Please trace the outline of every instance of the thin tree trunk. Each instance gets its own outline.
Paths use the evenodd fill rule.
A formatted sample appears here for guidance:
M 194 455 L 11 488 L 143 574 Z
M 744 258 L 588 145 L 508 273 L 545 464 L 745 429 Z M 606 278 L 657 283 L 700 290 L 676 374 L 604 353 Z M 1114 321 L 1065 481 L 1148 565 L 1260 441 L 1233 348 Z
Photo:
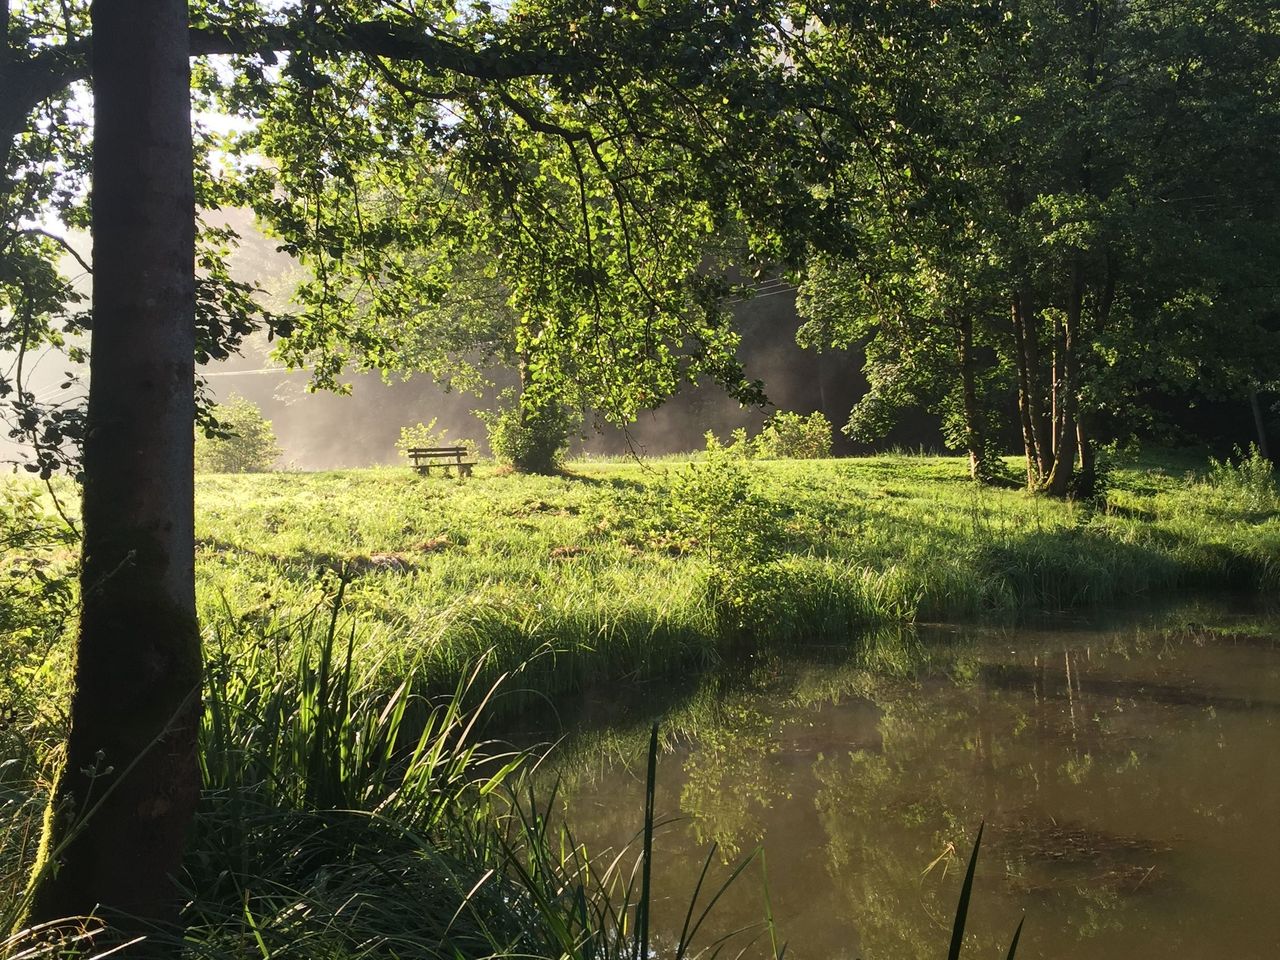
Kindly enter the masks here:
M 1043 406 L 1044 386 L 1041 377 L 1041 353 L 1039 349 L 1039 334 L 1036 329 L 1036 312 L 1032 307 L 1029 284 L 1025 284 L 1018 296 L 1018 310 L 1023 328 L 1023 339 L 1027 360 L 1027 402 L 1032 422 L 1032 433 L 1036 439 L 1036 452 L 1039 480 L 1042 484 L 1053 467 L 1053 423 Z
M 1018 299 L 1015 295 L 1011 309 L 1011 319 L 1015 342 L 1014 349 L 1017 377 L 1019 414 L 1025 453 L 1028 488 L 1034 488 L 1038 481 L 1038 458 L 1036 453 L 1034 433 L 1030 410 L 1030 393 L 1025 344 L 1025 335 L 1021 320 Z
M 986 480 L 985 454 L 976 384 L 975 366 L 973 354 L 973 329 L 972 318 L 966 313 L 960 316 L 957 321 L 958 357 L 960 366 L 965 443 L 969 457 L 971 479 Z
M 1052 324 L 1051 397 L 1050 421 L 1051 425 L 1050 438 L 1051 450 L 1055 463 L 1060 458 L 1063 378 L 1064 374 L 1063 362 L 1062 327 L 1060 320 L 1055 313 Z
M 1079 457 L 1079 471 L 1076 484 L 1076 492 L 1083 497 L 1092 497 L 1096 491 L 1097 479 L 1095 450 L 1092 438 L 1086 427 L 1087 417 L 1081 411 L 1077 417 L 1076 432 Z
M 1029 295 L 1024 291 L 1015 295 L 1013 309 L 1016 345 L 1019 358 L 1020 392 L 1025 382 L 1025 393 L 1020 393 L 1020 405 L 1025 405 L 1031 438 L 1031 448 L 1034 455 L 1035 469 L 1032 486 L 1041 486 L 1052 468 L 1053 461 L 1051 431 L 1052 424 L 1045 414 L 1042 403 L 1043 391 L 1041 378 L 1038 336 L 1034 327 Z
M 1250 391 L 1250 403 L 1256 431 L 1259 451 L 1264 458 L 1270 459 L 1268 436 L 1265 419 L 1260 400 L 1258 391 L 1255 389 Z
M 193 505 L 194 210 L 186 0 L 95 0 L 92 7 L 95 132 L 92 192 L 94 281 L 90 396 L 84 462 L 82 604 L 67 759 L 45 830 L 46 871 L 36 874 L 31 921 L 40 922 L 100 911 L 114 923 L 113 937 L 177 918 L 173 875 L 178 871 L 199 788 L 196 748 L 201 660 L 194 598 Z
M 1046 486 L 1047 491 L 1054 496 L 1065 496 L 1072 490 L 1078 441 L 1077 421 L 1079 381 L 1078 346 L 1079 327 L 1083 303 L 1083 276 L 1079 257 L 1074 257 L 1071 264 L 1067 301 L 1060 342 L 1060 380 L 1055 386 L 1055 461 Z
M 1019 296 L 1019 305 L 1024 333 L 1028 373 L 1029 407 L 1036 444 L 1040 477 L 1042 483 L 1053 467 L 1052 421 L 1043 404 L 1045 393 L 1043 385 L 1039 338 L 1035 323 L 1035 317 L 1028 285 Z

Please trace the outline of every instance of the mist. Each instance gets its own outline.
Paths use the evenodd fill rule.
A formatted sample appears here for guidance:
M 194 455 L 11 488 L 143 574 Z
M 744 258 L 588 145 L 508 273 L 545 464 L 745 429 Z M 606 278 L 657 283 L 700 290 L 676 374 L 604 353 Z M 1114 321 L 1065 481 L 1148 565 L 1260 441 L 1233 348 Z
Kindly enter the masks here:
M 237 394 L 258 404 L 272 424 L 283 452 L 278 467 L 308 471 L 402 463 L 395 445 L 402 427 L 432 421 L 453 440 L 474 440 L 485 450 L 486 431 L 475 411 L 493 408 L 500 389 L 515 384 L 514 371 L 498 369 L 487 371 L 494 386 L 481 396 L 453 391 L 424 374 L 387 379 L 376 373 L 354 373 L 343 379 L 351 388 L 348 395 L 308 391 L 309 372 L 284 370 L 274 358 L 264 335 L 247 340 L 240 354 L 198 369 L 212 398 L 220 401 Z M 759 295 L 732 305 L 742 340 L 738 351 L 748 378 L 762 380 L 769 402 L 762 408 L 744 408 L 713 382 L 692 385 L 657 410 L 645 412 L 626 428 L 604 425 L 588 414 L 582 436 L 574 440 L 570 454 L 637 454 L 654 456 L 702 449 L 708 429 L 724 439 L 738 427 L 755 433 L 775 411 L 823 412 L 836 427 L 836 453 L 865 452 L 871 448 L 853 443 L 837 431 L 866 387 L 860 351 L 803 351 L 794 340 L 800 321 L 795 308 L 795 290 L 781 280 L 766 283 Z M 242 239 L 229 261 L 233 277 L 263 287 L 265 304 L 276 312 L 289 309 L 289 297 L 302 276 L 302 268 L 256 228 L 249 210 L 206 211 L 205 221 L 234 228 Z M 61 352 L 47 350 L 28 357 L 25 381 L 41 401 L 75 399 L 87 390 L 87 369 L 74 367 Z M 936 422 L 928 416 L 911 417 L 886 441 L 890 443 L 938 448 L 940 443 Z M 0 435 L 0 460 L 23 460 L 20 444 Z M 68 371 L 80 377 L 70 390 L 61 390 Z M 87 254 L 88 238 L 77 234 L 72 241 Z M 14 356 L 0 356 L 0 365 L 11 368 Z M 79 277 L 78 286 L 88 294 L 88 277 Z M 67 269 L 73 276 L 80 271 L 68 257 Z

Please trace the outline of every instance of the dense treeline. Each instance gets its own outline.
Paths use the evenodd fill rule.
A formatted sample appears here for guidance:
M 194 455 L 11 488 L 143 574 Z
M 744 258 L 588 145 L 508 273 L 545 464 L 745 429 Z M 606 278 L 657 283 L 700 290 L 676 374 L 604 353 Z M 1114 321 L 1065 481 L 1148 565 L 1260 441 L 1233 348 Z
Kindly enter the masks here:
M 1094 488 L 1096 444 L 1152 427 L 1154 395 L 1252 399 L 1276 379 L 1280 330 L 1277 296 L 1280 120 L 1277 93 L 1275 11 L 1259 3 L 1033 2 L 973 5 L 910 3 L 874 5 L 816 32 L 805 68 L 850 92 L 846 112 L 820 114 L 825 136 L 851 148 L 842 172 L 849 201 L 842 247 L 823 250 L 808 265 L 802 302 L 804 337 L 817 346 L 865 341 L 871 392 L 856 406 L 849 430 L 862 437 L 876 436 L 904 406 L 927 404 L 945 416 L 953 445 L 968 452 L 975 476 L 991 476 L 997 397 L 1015 392 L 1030 486 L 1060 495 Z

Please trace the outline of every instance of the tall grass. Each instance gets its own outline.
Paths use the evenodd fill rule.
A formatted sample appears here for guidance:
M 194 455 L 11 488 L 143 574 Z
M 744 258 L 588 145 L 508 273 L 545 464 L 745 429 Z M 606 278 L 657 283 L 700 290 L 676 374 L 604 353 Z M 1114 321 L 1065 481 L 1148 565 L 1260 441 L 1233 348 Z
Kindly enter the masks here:
M 554 786 L 540 800 L 533 790 L 533 753 L 512 751 L 485 736 L 493 702 L 510 676 L 484 687 L 479 664 L 449 695 L 435 695 L 412 670 L 390 685 L 380 663 L 361 659 L 360 627 L 343 613 L 344 585 L 340 583 L 327 605 L 248 634 L 239 623 L 218 625 L 207 670 L 205 708 L 200 733 L 204 789 L 181 885 L 186 903 L 179 929 L 156 928 L 147 935 L 153 946 L 188 958 L 278 960 L 541 958 L 549 960 L 635 960 L 658 955 L 681 959 L 741 956 L 748 950 L 780 960 L 786 949 L 766 899 L 758 923 L 711 937 L 707 920 L 730 885 L 747 881 L 764 854 L 758 849 L 715 878 L 716 849 L 710 849 L 690 892 L 652 889 L 653 838 L 664 825 L 656 806 L 658 726 L 650 730 L 646 781 L 635 807 L 637 831 L 631 846 L 594 854 L 578 841 L 561 813 Z M 0 823 L 0 880 L 12 896 L 20 889 L 38 823 L 41 788 L 7 783 Z M 89 919 L 82 933 L 27 931 L 0 944 L 12 958 L 99 956 Z M 656 931 L 651 924 L 651 904 L 658 898 L 688 898 L 680 931 Z
M 340 582 L 326 604 L 250 633 L 241 621 L 215 624 L 200 735 L 204 789 L 181 885 L 186 903 L 180 929 L 153 929 L 151 942 L 184 957 L 328 960 L 510 957 L 627 960 L 649 955 L 649 868 L 654 830 L 661 826 L 654 808 L 655 736 L 647 790 L 636 798 L 637 839 L 634 847 L 594 855 L 576 841 L 560 813 L 555 790 L 539 800 L 528 775 L 538 756 L 486 738 L 494 703 L 517 676 L 482 682 L 487 667 L 483 657 L 451 692 L 437 693 L 429 675 L 409 669 L 393 681 L 344 609 L 345 584 Z M 17 904 L 32 857 L 47 782 L 16 778 L 0 792 L 0 878 L 8 904 Z M 35 929 L 3 944 L 14 957 L 76 956 L 84 937 Z M 674 947 L 677 957 L 698 957 L 696 921 Z M 57 762 L 56 755 L 28 759 L 30 769 Z M 699 921 L 705 908 L 690 904 L 690 916 Z M 16 921 L 17 907 L 0 919 Z

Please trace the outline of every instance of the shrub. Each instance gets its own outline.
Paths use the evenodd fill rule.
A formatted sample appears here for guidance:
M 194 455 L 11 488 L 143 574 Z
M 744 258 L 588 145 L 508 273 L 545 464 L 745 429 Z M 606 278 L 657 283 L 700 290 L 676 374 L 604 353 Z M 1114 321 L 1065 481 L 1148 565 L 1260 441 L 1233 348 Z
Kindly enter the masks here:
M 401 456 L 407 458 L 409 449 L 419 447 L 463 446 L 467 451 L 467 455 L 473 459 L 477 456 L 478 443 L 468 437 L 449 441 L 447 428 L 436 430 L 437 418 L 432 418 L 429 423 L 419 423 L 401 427 L 400 434 L 395 445 Z
M 1280 491 L 1277 487 L 1274 466 L 1270 460 L 1263 456 L 1257 445 L 1251 443 L 1246 451 L 1238 447 L 1234 449 L 1235 459 L 1220 461 L 1210 457 L 1208 479 L 1210 484 L 1242 509 L 1259 512 L 1267 512 L 1280 509 Z
M 705 434 L 709 450 L 715 447 L 738 459 L 818 459 L 831 457 L 833 428 L 829 420 L 819 411 L 806 416 L 793 412 L 780 411 L 767 421 L 759 434 L 752 438 L 743 427 L 733 430 L 728 446 L 722 446 L 711 430 Z
M 195 467 L 198 472 L 223 473 L 242 473 L 265 472 L 273 468 L 281 453 L 270 421 L 265 419 L 260 408 L 248 399 L 234 395 L 212 408 L 209 424 L 196 434 Z
M 568 446 L 569 438 L 578 425 L 578 416 L 564 403 L 546 403 L 532 409 L 508 396 L 498 410 L 481 415 L 488 430 L 489 444 L 495 458 L 522 473 L 550 474 L 558 470 Z
M 753 495 L 750 471 L 738 449 L 724 447 L 709 435 L 706 459 L 692 464 L 674 478 L 668 508 L 671 525 L 696 550 L 704 553 L 710 568 L 708 591 L 718 619 L 731 632 L 745 632 L 759 627 L 776 596 L 775 566 L 777 522 L 767 505 Z
M 785 459 L 818 459 L 831 457 L 833 426 L 821 411 L 816 411 L 806 417 L 796 412 L 780 411 L 769 420 L 756 440 L 757 455 L 764 458 Z

